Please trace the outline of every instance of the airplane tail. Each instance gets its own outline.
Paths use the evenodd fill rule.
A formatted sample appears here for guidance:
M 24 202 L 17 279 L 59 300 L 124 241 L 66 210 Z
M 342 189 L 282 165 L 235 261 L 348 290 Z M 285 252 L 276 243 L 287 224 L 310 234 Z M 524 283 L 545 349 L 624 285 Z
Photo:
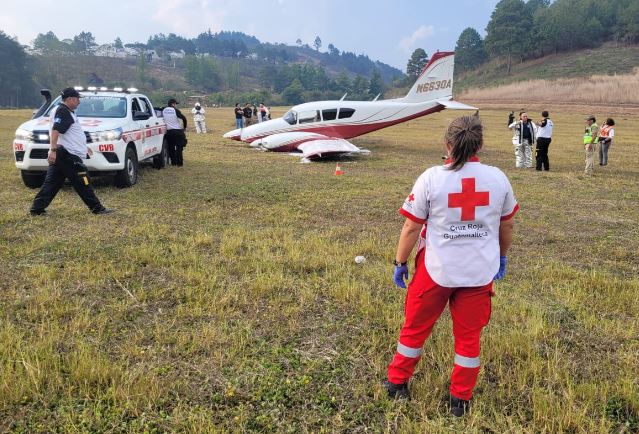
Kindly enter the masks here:
M 454 52 L 437 52 L 432 57 L 408 93 L 401 101 L 415 103 L 437 100 L 445 101 L 452 98 L 453 84 L 454 58 Z

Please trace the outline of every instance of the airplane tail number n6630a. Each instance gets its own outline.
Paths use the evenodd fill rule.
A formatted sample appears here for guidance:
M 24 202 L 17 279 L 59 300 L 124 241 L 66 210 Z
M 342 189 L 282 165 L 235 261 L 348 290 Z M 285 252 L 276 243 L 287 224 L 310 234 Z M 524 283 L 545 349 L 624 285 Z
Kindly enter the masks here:
M 406 96 L 398 99 L 365 101 L 348 101 L 343 97 L 338 101 L 320 101 L 304 103 L 291 108 L 284 116 L 227 132 L 224 137 L 249 143 L 252 146 L 272 151 L 289 152 L 299 152 L 302 157 L 308 161 L 332 156 L 359 153 L 363 151 L 348 141 L 348 139 L 446 109 L 476 110 L 477 108 L 452 100 L 453 90 L 454 52 L 437 52 L 432 57 Z

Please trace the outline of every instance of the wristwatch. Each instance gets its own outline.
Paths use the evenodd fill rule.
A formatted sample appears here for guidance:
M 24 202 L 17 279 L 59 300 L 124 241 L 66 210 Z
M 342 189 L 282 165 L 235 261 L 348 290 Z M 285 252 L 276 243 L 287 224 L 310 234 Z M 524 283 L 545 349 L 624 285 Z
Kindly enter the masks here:
M 53 152 L 57 152 L 57 147 L 55 148 L 50 148 L 50 151 Z
M 392 263 L 396 266 L 403 266 L 407 264 L 407 261 L 399 263 L 395 258 Z

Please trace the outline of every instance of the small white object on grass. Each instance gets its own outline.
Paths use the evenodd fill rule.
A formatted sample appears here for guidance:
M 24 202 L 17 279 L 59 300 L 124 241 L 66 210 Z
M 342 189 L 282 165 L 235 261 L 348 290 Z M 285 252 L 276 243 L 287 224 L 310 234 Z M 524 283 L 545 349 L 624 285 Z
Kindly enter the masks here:
M 366 260 L 366 258 L 365 257 L 360 255 L 355 257 L 355 261 L 357 264 L 361 264 L 365 262 Z

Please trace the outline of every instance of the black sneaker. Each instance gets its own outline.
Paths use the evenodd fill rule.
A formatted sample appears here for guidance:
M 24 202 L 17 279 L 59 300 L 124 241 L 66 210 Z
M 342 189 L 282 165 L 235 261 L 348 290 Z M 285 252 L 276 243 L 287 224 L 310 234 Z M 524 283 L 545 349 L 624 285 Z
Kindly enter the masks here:
M 46 210 L 42 209 L 43 210 L 30 210 L 29 212 L 31 216 L 39 216 L 46 215 Z
M 93 211 L 93 214 L 99 215 L 110 214 L 115 212 L 115 210 L 113 209 L 103 208 L 97 211 Z
M 449 402 L 451 414 L 456 417 L 462 417 L 465 413 L 469 411 L 470 407 L 470 400 L 463 400 L 459 398 L 455 397 L 451 395 L 450 398 L 450 402 Z
M 391 382 L 387 380 L 383 381 L 383 386 L 386 390 L 389 398 L 394 399 L 410 400 L 410 394 L 407 383 L 397 384 Z

